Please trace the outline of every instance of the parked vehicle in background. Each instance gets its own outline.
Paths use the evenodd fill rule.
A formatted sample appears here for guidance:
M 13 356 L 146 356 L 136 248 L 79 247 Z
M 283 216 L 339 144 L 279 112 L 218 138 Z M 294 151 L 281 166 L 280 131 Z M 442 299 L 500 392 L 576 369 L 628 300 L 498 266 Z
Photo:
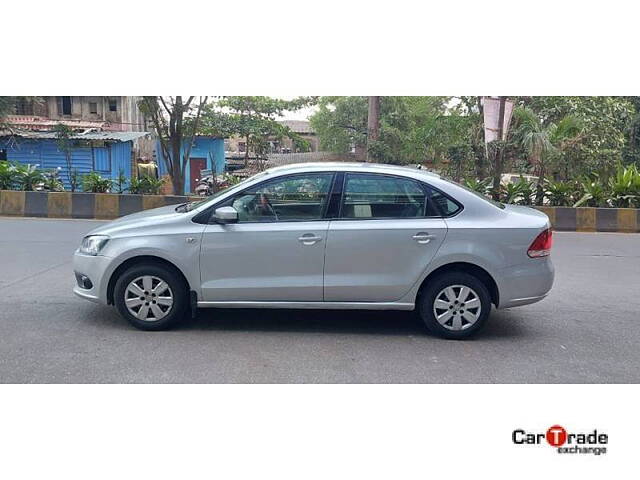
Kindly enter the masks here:
M 501 175 L 501 184 L 504 185 L 511 184 L 515 184 L 519 182 L 524 179 L 526 181 L 530 183 L 537 184 L 539 179 L 539 177 L 533 175 L 514 173 L 505 173 Z
M 534 303 L 544 298 L 552 287 L 555 272 L 549 256 L 552 236 L 547 216 L 531 208 L 495 203 L 474 192 L 423 170 L 376 164 L 321 163 L 291 165 L 268 170 L 200 202 L 159 208 L 130 215 L 95 229 L 84 238 L 74 257 L 77 296 L 96 302 L 115 305 L 122 316 L 139 329 L 154 330 L 165 329 L 199 307 L 417 310 L 428 328 L 444 338 L 463 339 L 477 333 L 487 322 L 492 306 L 505 308 Z

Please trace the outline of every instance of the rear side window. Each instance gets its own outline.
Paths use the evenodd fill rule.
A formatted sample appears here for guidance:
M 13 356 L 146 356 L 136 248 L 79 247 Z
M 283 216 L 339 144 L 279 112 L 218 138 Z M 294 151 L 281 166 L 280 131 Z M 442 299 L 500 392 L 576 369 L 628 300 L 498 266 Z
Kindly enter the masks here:
M 439 191 L 429 187 L 430 198 L 431 200 L 428 211 L 429 216 L 440 216 L 447 217 L 455 215 L 461 209 L 460 205 Z
M 345 181 L 341 218 L 413 218 L 425 216 L 426 198 L 426 193 L 419 183 L 410 179 L 381 175 L 347 173 Z

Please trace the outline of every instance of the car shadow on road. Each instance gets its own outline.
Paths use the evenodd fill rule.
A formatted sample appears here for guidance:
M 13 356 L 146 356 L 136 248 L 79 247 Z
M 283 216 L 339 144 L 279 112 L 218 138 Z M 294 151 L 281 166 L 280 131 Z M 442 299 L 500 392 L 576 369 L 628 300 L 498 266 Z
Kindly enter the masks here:
M 199 311 L 197 318 L 188 319 L 176 326 L 174 330 L 285 332 L 310 333 L 327 333 L 414 336 L 433 336 L 426 328 L 415 312 L 391 311 L 329 310 L 251 309 L 208 309 Z M 485 329 L 476 337 L 480 339 L 512 338 L 527 335 L 527 331 L 522 322 L 518 322 L 516 316 L 501 312 L 493 314 Z
M 199 309 L 196 319 L 186 318 L 171 329 L 172 332 L 189 331 L 211 332 L 226 331 L 311 333 L 383 335 L 398 336 L 415 336 L 434 337 L 425 327 L 416 312 L 398 311 L 333 310 L 251 309 Z M 524 319 L 520 319 L 517 313 L 506 311 L 494 311 L 484 330 L 473 339 L 477 340 L 508 339 L 535 336 L 535 332 Z M 92 311 L 82 315 L 95 325 L 99 323 L 103 327 L 121 330 L 135 330 L 112 309 L 90 305 L 86 307 Z

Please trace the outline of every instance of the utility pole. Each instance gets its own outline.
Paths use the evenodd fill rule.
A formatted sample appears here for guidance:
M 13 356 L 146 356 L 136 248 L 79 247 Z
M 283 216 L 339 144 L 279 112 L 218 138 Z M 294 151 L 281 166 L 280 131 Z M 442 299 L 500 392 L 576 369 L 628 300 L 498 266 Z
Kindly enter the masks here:
M 380 107 L 380 96 L 369 96 L 368 111 L 367 147 L 366 158 L 366 162 L 370 161 L 369 144 L 378 140 L 379 136 Z

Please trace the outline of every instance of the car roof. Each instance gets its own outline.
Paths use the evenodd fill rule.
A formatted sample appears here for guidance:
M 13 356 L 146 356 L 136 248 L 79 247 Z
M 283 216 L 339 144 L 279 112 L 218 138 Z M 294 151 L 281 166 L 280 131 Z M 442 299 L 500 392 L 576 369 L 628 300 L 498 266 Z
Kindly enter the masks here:
M 414 167 L 374 163 L 338 162 L 311 162 L 303 163 L 291 164 L 272 168 L 265 171 L 264 173 L 281 175 L 287 173 L 292 173 L 319 170 L 342 171 L 355 171 L 373 173 L 386 173 L 412 176 L 421 175 L 433 178 L 441 178 L 438 174 Z

